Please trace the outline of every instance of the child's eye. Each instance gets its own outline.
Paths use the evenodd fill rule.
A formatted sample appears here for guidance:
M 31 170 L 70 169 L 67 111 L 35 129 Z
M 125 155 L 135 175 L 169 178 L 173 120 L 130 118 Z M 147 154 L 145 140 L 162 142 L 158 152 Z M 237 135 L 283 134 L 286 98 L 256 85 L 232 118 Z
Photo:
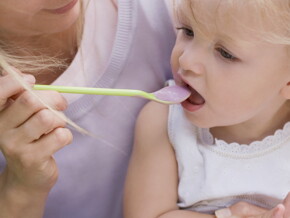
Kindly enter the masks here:
M 217 48 L 215 49 L 219 52 L 222 57 L 231 61 L 235 61 L 238 59 L 236 57 L 232 55 L 228 52 L 226 51 L 222 48 Z
M 193 37 L 194 36 L 194 32 L 190 29 L 185 27 L 179 27 L 175 29 L 180 30 L 185 34 L 185 35 L 189 37 Z

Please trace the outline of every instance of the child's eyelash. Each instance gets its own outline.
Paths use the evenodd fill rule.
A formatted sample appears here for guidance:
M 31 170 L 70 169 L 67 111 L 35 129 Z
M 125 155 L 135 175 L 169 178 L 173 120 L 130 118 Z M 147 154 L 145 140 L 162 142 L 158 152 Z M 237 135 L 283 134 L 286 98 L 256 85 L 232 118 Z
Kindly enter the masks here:
M 239 59 L 237 58 L 229 52 L 225 50 L 225 49 L 221 47 L 217 47 L 216 50 L 219 54 L 223 58 L 229 61 L 236 61 Z M 194 33 L 193 30 L 187 27 L 176 27 L 177 30 L 181 30 L 183 34 L 187 37 L 194 37 Z
M 192 31 L 190 28 L 184 27 L 178 27 L 175 29 L 183 31 L 184 34 L 189 37 L 193 37 L 194 35 L 193 29 Z
M 215 49 L 220 53 L 220 54 L 222 57 L 228 60 L 233 61 L 237 61 L 238 59 L 234 56 L 222 48 L 220 47 Z

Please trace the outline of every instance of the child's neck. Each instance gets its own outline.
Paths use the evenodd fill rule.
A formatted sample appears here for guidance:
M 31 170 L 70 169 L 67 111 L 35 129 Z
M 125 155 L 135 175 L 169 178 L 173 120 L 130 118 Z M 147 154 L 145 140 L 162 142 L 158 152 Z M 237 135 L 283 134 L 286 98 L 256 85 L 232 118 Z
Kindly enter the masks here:
M 241 144 L 250 144 L 251 142 L 264 140 L 263 139 L 266 137 L 274 134 L 277 129 L 282 129 L 286 122 L 290 121 L 290 111 L 289 102 L 285 102 L 285 104 L 274 114 L 266 119 L 264 117 L 263 119 L 247 121 L 247 122 L 236 125 L 221 127 L 215 127 L 210 129 L 210 131 L 215 138 L 223 140 L 228 143 L 232 143 L 235 142 Z

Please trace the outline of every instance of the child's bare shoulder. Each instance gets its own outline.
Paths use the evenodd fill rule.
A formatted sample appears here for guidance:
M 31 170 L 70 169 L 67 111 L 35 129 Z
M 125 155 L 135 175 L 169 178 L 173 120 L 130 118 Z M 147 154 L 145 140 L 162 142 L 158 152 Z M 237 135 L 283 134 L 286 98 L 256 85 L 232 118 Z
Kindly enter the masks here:
M 170 106 L 154 102 L 149 102 L 144 106 L 139 115 L 138 118 L 136 125 L 136 131 L 142 134 L 152 137 L 155 135 L 160 137 L 162 135 L 167 135 L 167 122 L 169 107 Z

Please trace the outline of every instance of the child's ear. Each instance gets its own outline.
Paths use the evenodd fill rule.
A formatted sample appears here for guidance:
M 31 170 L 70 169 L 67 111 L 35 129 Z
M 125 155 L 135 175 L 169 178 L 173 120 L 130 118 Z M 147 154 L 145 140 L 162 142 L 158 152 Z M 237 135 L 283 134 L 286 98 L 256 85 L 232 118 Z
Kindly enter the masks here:
M 281 94 L 284 98 L 289 99 L 290 99 L 290 82 L 289 82 L 282 88 L 281 93 Z

